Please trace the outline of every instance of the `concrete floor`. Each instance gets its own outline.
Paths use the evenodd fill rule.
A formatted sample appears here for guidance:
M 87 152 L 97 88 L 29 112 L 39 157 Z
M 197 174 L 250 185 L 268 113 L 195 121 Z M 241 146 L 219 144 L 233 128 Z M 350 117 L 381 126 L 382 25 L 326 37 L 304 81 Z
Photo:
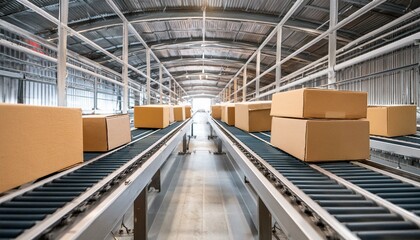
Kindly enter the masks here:
M 255 239 L 256 235 L 255 229 L 251 229 L 247 221 L 241 206 L 241 199 L 234 194 L 237 190 L 231 178 L 230 173 L 226 165 L 227 158 L 226 155 L 213 155 L 216 147 L 213 141 L 206 139 L 210 132 L 205 113 L 197 113 L 194 118 L 194 134 L 196 138 L 191 140 L 190 145 L 190 155 L 186 155 L 181 158 L 173 179 L 166 195 L 149 232 L 149 239 L 177 239 L 181 240 L 194 239 L 238 239 L 242 240 L 247 239 Z

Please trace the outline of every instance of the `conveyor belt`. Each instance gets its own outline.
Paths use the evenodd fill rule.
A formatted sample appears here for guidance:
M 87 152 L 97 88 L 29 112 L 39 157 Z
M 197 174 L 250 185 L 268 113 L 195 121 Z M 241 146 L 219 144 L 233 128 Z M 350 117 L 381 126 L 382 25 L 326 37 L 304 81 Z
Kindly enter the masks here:
M 326 175 L 315 169 L 308 164 L 299 160 L 288 154 L 262 141 L 239 129 L 229 126 L 224 123 L 216 121 L 235 137 L 269 164 L 276 170 L 326 210 L 340 222 L 361 239 L 420 239 L 420 229 L 419 224 L 405 219 L 400 215 L 383 206 L 352 189 L 348 188 Z M 338 175 L 344 178 L 352 179 L 354 183 L 388 200 L 417 214 L 420 201 L 419 189 L 409 184 L 405 184 L 398 180 L 383 176 L 367 169 L 362 169 L 349 163 L 338 163 L 338 166 L 348 166 L 349 168 L 341 169 L 332 163 L 318 164 L 317 166 L 333 172 L 337 171 Z M 264 140 L 267 139 L 267 134 L 258 133 L 254 135 Z M 400 187 L 397 191 L 396 187 Z
M 135 157 L 150 147 L 180 125 L 183 122 L 177 122 L 166 128 L 155 132 L 144 138 L 130 144 L 117 151 L 103 157 L 71 172 L 13 198 L 0 204 L 0 239 L 5 239 L 16 238 L 26 230 L 35 226 L 39 220 L 41 221 L 75 199 L 90 188 L 127 163 Z M 145 132 L 145 130 L 136 130 L 132 132 L 137 135 Z

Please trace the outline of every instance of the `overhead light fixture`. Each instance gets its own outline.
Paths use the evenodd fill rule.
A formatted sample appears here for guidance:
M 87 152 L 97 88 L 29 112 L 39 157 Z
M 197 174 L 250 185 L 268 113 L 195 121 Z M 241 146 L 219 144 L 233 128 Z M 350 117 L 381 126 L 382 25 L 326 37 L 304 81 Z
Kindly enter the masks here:
M 208 75 L 206 75 L 206 80 L 208 77 Z
M 189 79 L 189 75 L 186 75 L 186 78 Z
M 202 73 L 205 73 L 204 67 L 202 70 Z

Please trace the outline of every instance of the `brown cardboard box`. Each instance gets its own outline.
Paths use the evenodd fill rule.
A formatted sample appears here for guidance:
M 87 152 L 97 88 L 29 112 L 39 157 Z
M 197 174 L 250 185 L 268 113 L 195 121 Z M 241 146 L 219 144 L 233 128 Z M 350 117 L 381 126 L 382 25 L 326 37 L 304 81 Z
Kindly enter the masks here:
M 191 106 L 187 105 L 185 107 L 185 117 L 186 119 L 191 118 L 192 115 L 191 110 Z
M 175 121 L 174 118 L 174 110 L 173 105 L 165 105 L 168 106 L 169 110 L 168 112 L 169 114 L 169 122 L 172 123 Z
M 365 120 L 309 120 L 303 119 L 281 118 L 274 117 L 272 121 L 271 140 L 271 144 L 294 156 L 299 159 L 308 162 L 334 161 L 341 160 L 359 160 L 368 159 L 370 154 L 369 141 L 369 122 Z
M 211 116 L 215 119 L 216 119 L 220 120 L 221 118 L 221 105 L 212 105 L 211 108 Z
M 272 98 L 272 102 L 271 115 L 278 117 L 307 118 L 338 119 L 355 119 L 366 118 L 367 106 L 367 92 L 341 91 L 305 88 L 286 92 L 275 93 Z
M 130 120 L 128 115 L 92 115 L 88 116 L 83 116 L 83 144 L 85 152 L 102 152 L 110 150 L 130 142 L 131 141 Z
M 235 104 L 226 104 L 223 109 L 224 109 L 224 113 L 225 121 L 227 124 L 232 126 L 235 125 Z
M 235 104 L 235 127 L 239 128 L 246 131 L 250 132 L 271 131 L 271 118 L 270 113 L 271 105 L 271 101 L 259 101 L 257 102 L 247 102 L 239 103 Z
M 178 105 L 173 107 L 174 111 L 174 120 L 177 121 L 184 121 L 186 119 L 185 116 L 185 108 L 184 106 L 180 106 Z
M 221 120 L 222 122 L 226 122 L 226 105 L 228 104 L 221 104 Z
M 17 104 L 0 104 L 0 192 L 3 192 L 79 163 L 83 162 L 83 144 L 82 121 L 82 114 L 80 109 L 70 108 L 33 106 Z
M 145 105 L 141 106 L 134 106 L 134 127 L 139 128 L 166 128 L 169 124 L 169 115 L 170 107 L 166 105 Z
M 400 136 L 407 135 L 416 134 L 416 105 L 400 105 L 398 106 L 372 106 L 368 107 L 367 112 L 367 118 L 370 123 L 370 134 L 375 135 L 390 137 Z

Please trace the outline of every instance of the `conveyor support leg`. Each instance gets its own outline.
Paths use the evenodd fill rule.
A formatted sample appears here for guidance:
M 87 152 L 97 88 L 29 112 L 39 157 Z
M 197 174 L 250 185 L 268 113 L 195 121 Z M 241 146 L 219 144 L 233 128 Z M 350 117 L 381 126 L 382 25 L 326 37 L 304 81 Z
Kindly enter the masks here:
M 214 139 L 216 136 L 213 135 L 213 129 L 210 123 L 208 123 L 210 128 L 210 135 L 208 137 L 209 141 L 211 139 Z
M 263 201 L 259 197 L 258 200 L 258 216 L 259 220 L 258 229 L 259 240 L 271 240 L 272 238 L 272 221 L 271 223 L 272 218 L 270 213 Z
M 134 240 L 148 240 L 147 221 L 147 191 L 148 193 L 147 188 L 144 188 L 138 196 L 134 202 Z
M 161 185 L 160 172 L 160 168 L 154 175 L 148 188 L 149 188 L 149 191 L 151 187 L 152 187 L 159 192 L 161 191 Z
M 188 151 L 189 149 L 187 138 L 187 134 L 186 132 L 183 136 L 182 143 L 182 152 L 179 152 L 180 155 L 190 154 L 189 153 Z

